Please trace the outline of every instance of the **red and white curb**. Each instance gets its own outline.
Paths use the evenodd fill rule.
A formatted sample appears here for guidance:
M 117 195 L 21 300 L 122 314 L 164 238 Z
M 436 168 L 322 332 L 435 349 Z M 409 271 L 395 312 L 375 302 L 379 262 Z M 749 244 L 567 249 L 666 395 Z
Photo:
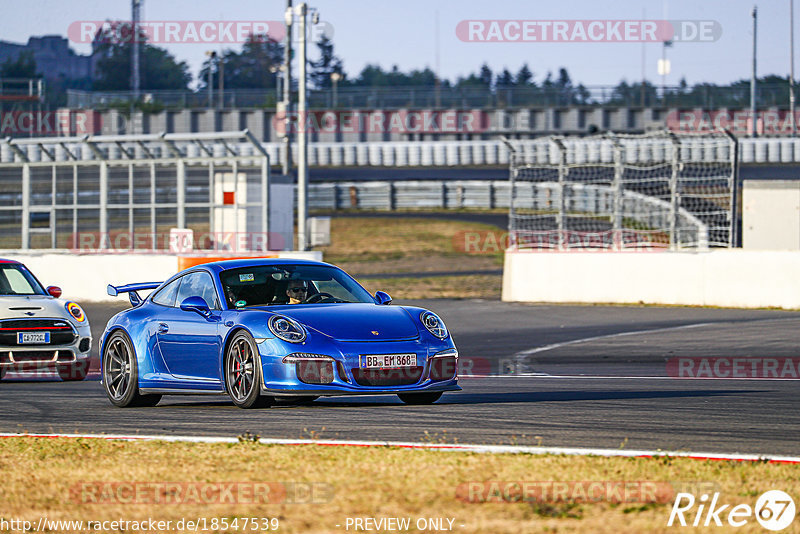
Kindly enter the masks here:
M 287 439 L 258 438 L 259 443 L 269 445 L 306 445 L 325 446 L 398 448 L 458 452 L 501 454 L 567 455 L 582 456 L 649 458 L 669 457 L 708 461 L 729 461 L 792 464 L 800 464 L 800 457 L 775 455 L 727 454 L 678 451 L 583 448 L 545 447 L 502 445 L 451 444 L 408 442 Z M 89 439 L 135 441 L 156 441 L 219 444 L 238 443 L 241 439 L 234 437 L 147 435 L 97 434 L 70 434 L 0 433 L 0 438 L 48 438 Z

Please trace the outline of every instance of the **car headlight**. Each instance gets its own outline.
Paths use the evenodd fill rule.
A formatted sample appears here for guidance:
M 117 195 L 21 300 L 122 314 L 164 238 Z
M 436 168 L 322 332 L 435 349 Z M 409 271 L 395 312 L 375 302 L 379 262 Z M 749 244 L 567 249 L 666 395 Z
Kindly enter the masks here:
M 422 323 L 429 332 L 440 339 L 445 339 L 448 335 L 447 329 L 443 321 L 434 313 L 427 311 L 420 314 L 420 319 Z
M 68 302 L 65 306 L 67 311 L 72 318 L 78 322 L 82 323 L 86 321 L 86 315 L 82 309 L 77 303 L 73 302 Z
M 458 359 L 459 355 L 457 349 L 451 348 L 435 353 L 431 358 L 439 358 L 452 357 Z
M 305 353 L 297 352 L 285 356 L 282 360 L 283 363 L 296 363 L 304 361 L 312 361 L 333 362 L 334 360 L 331 356 L 309 353 Z
M 268 322 L 268 326 L 271 332 L 277 337 L 282 340 L 293 343 L 302 343 L 306 338 L 306 330 L 297 322 L 291 318 L 279 315 L 273 315 Z

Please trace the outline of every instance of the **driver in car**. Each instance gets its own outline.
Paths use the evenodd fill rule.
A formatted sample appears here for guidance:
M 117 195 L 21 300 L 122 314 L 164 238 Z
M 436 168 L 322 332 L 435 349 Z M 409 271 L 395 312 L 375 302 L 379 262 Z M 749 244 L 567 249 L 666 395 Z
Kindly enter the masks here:
M 289 304 L 299 304 L 306 299 L 307 291 L 307 282 L 303 280 L 293 280 L 288 283 L 288 285 L 286 293 L 289 298 Z

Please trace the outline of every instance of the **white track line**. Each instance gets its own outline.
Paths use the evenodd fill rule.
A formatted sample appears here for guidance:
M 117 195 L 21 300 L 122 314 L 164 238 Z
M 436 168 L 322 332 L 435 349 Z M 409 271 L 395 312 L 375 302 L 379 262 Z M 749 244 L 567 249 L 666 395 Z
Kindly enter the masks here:
M 603 339 L 630 336 L 641 334 L 657 333 L 661 332 L 702 327 L 707 326 L 712 326 L 736 324 L 741 321 L 723 321 L 719 322 L 715 322 L 697 323 L 672 327 L 666 327 L 647 330 L 629 331 L 577 339 L 543 346 L 530 349 L 516 353 L 513 357 L 522 357 L 537 353 L 556 349 L 561 347 Z M 797 321 L 798 317 L 777 317 L 779 318 L 755 319 L 749 322 Z
M 677 330 L 695 328 L 712 325 L 721 323 L 697 323 L 695 324 L 684 325 L 673 327 L 667 327 L 655 329 L 634 331 L 629 331 L 577 339 L 563 342 L 555 343 L 518 352 L 513 357 L 519 358 L 531 355 L 536 353 L 548 351 L 567 346 L 578 344 L 604 339 L 654 333 Z
M 643 458 L 662 457 L 678 457 L 701 460 L 740 461 L 744 462 L 757 461 L 762 462 L 796 464 L 800 463 L 800 457 L 772 455 L 736 454 L 725 454 L 697 452 L 651 450 L 642 450 L 517 446 L 460 444 L 438 444 L 410 442 L 287 439 L 260 438 L 259 443 L 271 445 L 305 445 L 359 447 L 388 447 L 457 452 L 504 454 L 530 454 L 541 455 L 545 454 L 614 457 L 639 457 Z M 239 442 L 239 438 L 223 437 L 150 435 L 84 434 L 44 434 L 22 433 L 0 433 L 0 438 L 75 438 L 133 441 L 154 441 L 204 443 L 214 444 Z
M 731 322 L 706 322 L 647 330 L 629 331 L 577 339 L 536 347 L 515 353 L 513 358 L 518 362 L 531 355 L 556 349 L 566 346 L 580 344 L 603 339 L 610 339 L 620 337 L 627 337 L 642 334 L 646 334 L 727 324 Z M 512 375 L 484 375 L 486 376 L 509 377 L 579 379 L 623 379 L 627 380 L 642 379 L 683 380 L 735 380 L 740 381 L 744 380 L 751 381 L 771 380 L 780 381 L 796 381 L 800 378 L 779 379 L 775 378 L 748 378 L 728 379 L 712 377 L 682 377 L 646 376 L 608 376 L 560 375 L 550 375 L 546 373 L 529 372 Z M 774 321 L 797 320 L 795 317 L 783 318 L 765 319 L 762 321 Z M 481 375 L 459 375 L 459 378 L 479 378 Z

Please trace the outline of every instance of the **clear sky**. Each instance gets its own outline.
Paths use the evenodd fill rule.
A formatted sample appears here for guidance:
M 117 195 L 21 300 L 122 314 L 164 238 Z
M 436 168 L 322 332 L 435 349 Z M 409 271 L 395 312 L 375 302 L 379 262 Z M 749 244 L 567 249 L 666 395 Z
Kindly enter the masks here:
M 718 41 L 677 43 L 666 51 L 673 67 L 666 83 L 675 84 L 684 76 L 689 83 L 703 82 L 724 83 L 751 76 L 752 1 L 739 0 L 557 0 L 537 1 L 509 0 L 311 0 L 310 5 L 318 8 L 321 20 L 333 25 L 335 50 L 344 61 L 346 71 L 352 78 L 366 63 L 377 63 L 386 68 L 396 64 L 403 70 L 436 66 L 437 39 L 440 76 L 451 79 L 477 70 L 484 61 L 496 72 L 507 66 L 513 73 L 527 61 L 537 81 L 564 65 L 574 80 L 589 85 L 612 85 L 624 78 L 630 81 L 642 79 L 643 52 L 645 77 L 655 83 L 662 81 L 656 70 L 663 47 L 657 43 L 522 43 L 462 42 L 456 34 L 456 26 L 463 20 L 503 19 L 524 20 L 598 20 L 623 19 L 714 20 L 723 28 Z M 69 24 L 80 20 L 130 19 L 130 0 L 1 0 L 0 40 L 24 43 L 31 35 L 56 34 L 66 35 Z M 282 20 L 286 0 L 169 0 L 144 0 L 144 20 L 156 21 L 205 20 Z M 789 0 L 760 0 L 759 9 L 758 46 L 759 73 L 789 74 Z M 195 78 L 209 45 L 180 43 L 165 45 L 178 59 L 187 61 Z M 83 54 L 90 50 L 87 44 L 74 44 L 75 50 Z

